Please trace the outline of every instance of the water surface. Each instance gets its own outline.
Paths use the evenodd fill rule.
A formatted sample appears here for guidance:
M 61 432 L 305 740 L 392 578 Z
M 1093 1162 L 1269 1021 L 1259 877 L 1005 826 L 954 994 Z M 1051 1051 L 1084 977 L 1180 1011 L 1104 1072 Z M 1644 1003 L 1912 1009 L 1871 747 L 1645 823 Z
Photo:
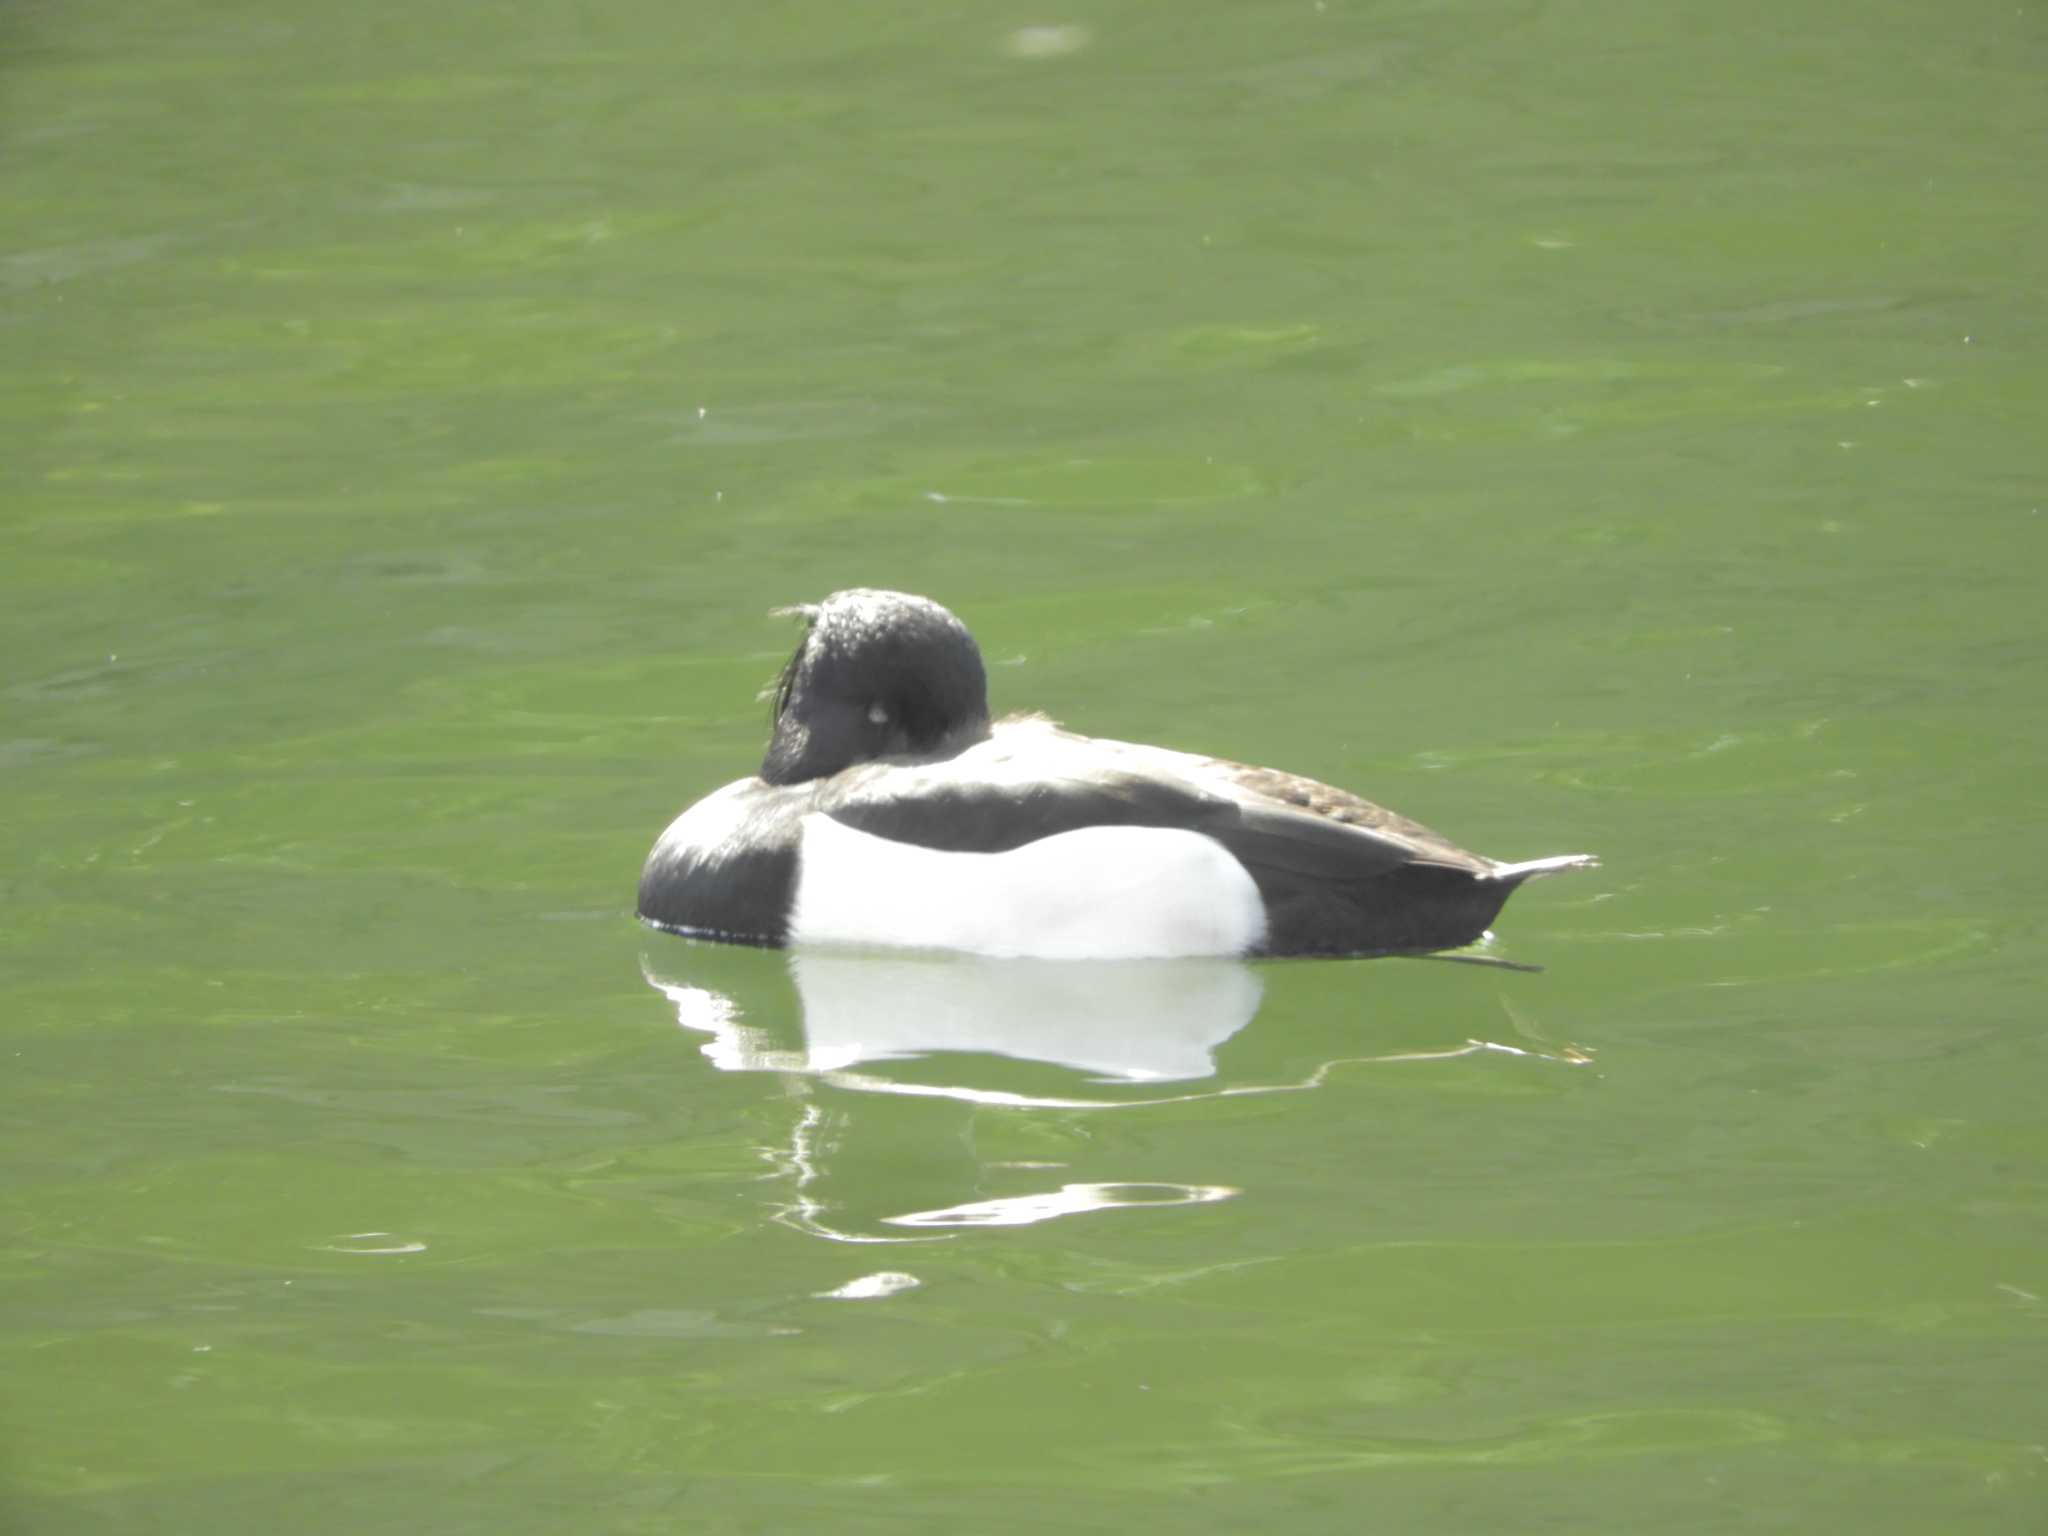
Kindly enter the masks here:
M 0 1514 L 21 1532 L 359 1530 L 1201 1529 L 2039 1531 L 2044 1511 L 2044 1187 L 2038 579 L 2044 536 L 2041 16 L 2014 5 L 1191 4 L 1031 14 L 978 5 L 418 7 L 105 3 L 9 10 L 0 112 L 0 416 L 7 490 L 0 581 L 0 1014 L 6 1033 Z M 643 933 L 629 916 L 639 858 L 676 808 L 753 766 L 789 628 L 764 610 L 863 582 L 930 592 L 982 637 L 999 708 L 1043 708 L 1076 728 L 1283 765 L 1355 787 L 1503 859 L 1594 848 L 1606 867 L 1519 894 L 1494 951 L 1544 973 L 1418 962 L 1227 965 L 1067 976 L 720 950 Z

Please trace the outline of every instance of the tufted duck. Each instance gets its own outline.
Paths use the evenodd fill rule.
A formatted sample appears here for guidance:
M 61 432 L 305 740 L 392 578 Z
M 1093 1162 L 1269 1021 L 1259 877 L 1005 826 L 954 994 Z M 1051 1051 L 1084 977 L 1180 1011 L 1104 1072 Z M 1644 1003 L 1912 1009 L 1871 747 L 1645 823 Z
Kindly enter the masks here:
M 776 689 L 772 736 L 758 775 L 731 784 L 691 806 L 662 833 L 643 867 L 637 903 L 642 919 L 666 930 L 732 942 L 907 947 L 1058 959 L 1244 955 L 1351 955 L 1439 950 L 1478 940 L 1514 890 L 1529 877 L 1596 864 L 1588 854 L 1506 864 L 1462 850 L 1430 830 L 1346 791 L 1276 770 L 1070 733 L 1037 716 L 989 721 L 983 660 L 970 633 L 946 608 L 914 595 L 857 588 L 798 609 L 808 626 Z

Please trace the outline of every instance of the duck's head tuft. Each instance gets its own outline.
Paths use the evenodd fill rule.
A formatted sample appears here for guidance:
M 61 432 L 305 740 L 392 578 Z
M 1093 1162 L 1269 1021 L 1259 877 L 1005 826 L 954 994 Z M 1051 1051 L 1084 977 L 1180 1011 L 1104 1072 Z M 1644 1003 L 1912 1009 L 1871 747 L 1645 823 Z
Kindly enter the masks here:
M 979 649 L 964 625 L 944 607 L 916 595 L 872 589 L 853 589 L 832 594 L 821 603 L 782 610 L 806 618 L 807 628 L 776 687 L 772 735 L 759 775 L 772 784 L 791 784 L 828 776 L 859 763 L 897 755 L 931 756 L 955 751 L 987 736 L 989 729 L 985 671 Z

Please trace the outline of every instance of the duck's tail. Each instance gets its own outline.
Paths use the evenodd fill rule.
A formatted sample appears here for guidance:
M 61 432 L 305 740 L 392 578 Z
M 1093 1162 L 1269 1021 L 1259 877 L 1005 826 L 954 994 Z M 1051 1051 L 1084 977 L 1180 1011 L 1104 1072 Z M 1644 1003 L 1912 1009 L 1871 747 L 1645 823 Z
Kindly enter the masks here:
M 1530 878 L 1572 870 L 1599 867 L 1598 855 L 1584 854 L 1568 854 L 1515 863 L 1496 864 L 1480 879 L 1517 885 Z

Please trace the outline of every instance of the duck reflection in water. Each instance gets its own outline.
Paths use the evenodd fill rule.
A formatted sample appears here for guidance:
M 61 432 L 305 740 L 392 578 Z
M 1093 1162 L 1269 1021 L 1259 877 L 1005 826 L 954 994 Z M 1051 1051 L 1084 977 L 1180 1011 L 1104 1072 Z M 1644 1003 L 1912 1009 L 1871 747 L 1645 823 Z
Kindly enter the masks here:
M 991 1075 L 971 1058 L 990 1056 L 1069 1068 L 1098 1083 L 1174 1082 L 1213 1076 L 1216 1049 L 1252 1020 L 1263 992 L 1258 976 L 1246 965 L 1230 960 L 1069 962 L 971 957 L 795 951 L 786 960 L 800 1007 L 802 1043 L 786 1042 L 741 1021 L 738 1007 L 688 995 L 701 990 L 648 967 L 649 981 L 677 1002 L 680 1023 L 712 1033 L 703 1053 L 722 1070 L 845 1074 L 863 1065 L 964 1053 L 971 1059 L 956 1064 L 968 1077 Z M 949 1093 L 969 1101 L 986 1101 L 995 1090 L 962 1082 Z M 858 1085 L 889 1091 L 881 1079 Z
M 684 941 L 642 955 L 643 975 L 674 1006 L 679 1025 L 706 1036 L 701 1054 L 721 1071 L 778 1073 L 800 1106 L 788 1145 L 770 1154 L 790 1182 L 775 1218 L 818 1236 L 854 1242 L 929 1241 L 934 1229 L 1022 1224 L 1116 1206 L 1206 1203 L 1237 1193 L 1223 1184 L 1138 1181 L 1063 1183 L 1054 1178 L 1067 1159 L 987 1159 L 976 1148 L 977 1115 L 985 1111 L 1125 1111 L 1200 1098 L 1295 1091 L 1316 1087 L 1335 1062 L 1322 1063 L 1300 1081 L 1218 1084 L 1216 1052 L 1253 1021 L 1263 996 L 1261 976 L 1248 965 L 1231 959 L 1069 962 L 946 955 L 799 950 L 784 955 Z M 1468 1041 L 1449 1049 L 1348 1059 L 1415 1062 L 1511 1048 Z M 1035 1126 L 1040 1150 L 1064 1151 L 1077 1138 L 1067 1116 Z M 977 1199 L 994 1183 L 1033 1186 L 1011 1198 Z M 861 1110 L 853 1095 L 885 1095 L 893 1102 Z

